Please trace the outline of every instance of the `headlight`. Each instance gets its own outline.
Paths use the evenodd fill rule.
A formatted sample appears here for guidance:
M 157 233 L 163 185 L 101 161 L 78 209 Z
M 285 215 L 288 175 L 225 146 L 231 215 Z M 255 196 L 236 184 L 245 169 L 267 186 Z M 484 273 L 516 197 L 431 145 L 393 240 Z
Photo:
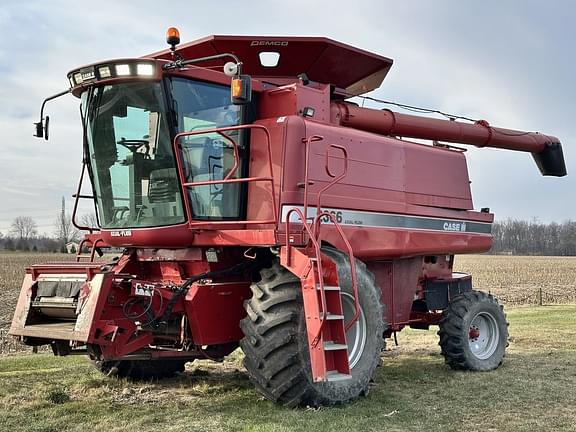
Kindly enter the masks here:
M 141 76 L 153 76 L 154 74 L 154 65 L 149 63 L 141 63 L 137 64 L 137 74 Z
M 75 84 L 78 85 L 82 84 L 83 82 L 82 74 L 79 72 L 78 72 L 73 75 L 73 76 Z
M 126 76 L 130 75 L 130 66 L 127 64 L 119 64 L 115 66 L 116 74 L 118 76 Z
M 109 78 L 112 76 L 111 71 L 109 66 L 103 66 L 98 68 L 100 78 Z

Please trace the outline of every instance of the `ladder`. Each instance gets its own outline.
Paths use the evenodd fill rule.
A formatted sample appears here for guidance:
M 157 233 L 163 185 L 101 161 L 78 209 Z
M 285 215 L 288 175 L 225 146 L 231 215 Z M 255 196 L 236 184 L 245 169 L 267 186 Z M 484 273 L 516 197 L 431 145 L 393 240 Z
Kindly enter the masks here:
M 298 208 L 291 208 L 286 215 L 286 241 L 280 252 L 281 264 L 300 278 L 302 286 L 302 294 L 311 366 L 312 377 L 315 382 L 327 381 L 331 382 L 351 379 L 346 332 L 357 320 L 359 316 L 358 294 L 354 258 L 352 249 L 341 227 L 332 214 L 321 210 L 321 195 L 346 175 L 347 167 L 347 150 L 341 146 L 329 145 L 326 151 L 326 172 L 333 179 L 318 192 L 315 218 L 308 218 L 308 187 L 310 183 L 308 177 L 310 143 L 324 139 L 319 136 L 311 136 L 306 141 L 306 163 L 304 189 L 304 212 Z M 337 284 L 329 284 L 325 277 L 323 257 L 320 246 L 320 227 L 322 220 L 331 222 L 345 243 L 349 257 L 353 292 L 355 300 L 355 315 L 349 323 L 345 323 L 341 297 L 341 287 Z M 295 213 L 308 237 L 308 245 L 301 248 L 292 246 L 290 235 L 290 217 Z M 341 150 L 344 156 L 344 172 L 338 176 L 332 174 L 328 167 L 328 152 L 332 147 Z

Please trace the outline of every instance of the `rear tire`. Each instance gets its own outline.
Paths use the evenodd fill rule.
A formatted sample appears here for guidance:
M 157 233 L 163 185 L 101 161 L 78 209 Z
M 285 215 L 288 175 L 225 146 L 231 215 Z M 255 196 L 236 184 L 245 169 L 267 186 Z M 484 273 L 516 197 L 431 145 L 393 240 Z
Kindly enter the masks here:
M 130 360 L 110 361 L 92 360 L 93 365 L 101 372 L 108 376 L 113 376 L 119 378 L 125 378 L 136 381 L 155 379 L 167 378 L 171 377 L 180 372 L 184 372 L 186 360 L 174 359 L 167 359 L 165 360 Z
M 444 312 L 439 331 L 441 350 L 447 364 L 454 370 L 488 371 L 495 369 L 502 364 L 508 342 L 508 324 L 502 307 L 492 295 L 479 291 L 471 291 L 459 295 L 454 298 Z
M 384 340 L 383 335 L 385 329 L 380 289 L 375 284 L 373 274 L 368 271 L 363 263 L 357 260 L 356 266 L 360 305 L 364 322 L 364 330 L 358 331 L 359 321 L 348 331 L 347 336 L 355 332 L 359 344 L 354 344 L 356 354 L 352 354 L 355 364 L 351 371 L 352 378 L 342 381 L 314 383 L 312 379 L 300 281 L 291 273 L 277 263 L 270 268 L 261 270 L 261 281 L 251 285 L 253 296 L 245 305 L 248 316 L 240 322 L 245 336 L 239 343 L 245 355 L 244 365 L 253 384 L 267 399 L 289 407 L 331 405 L 345 403 L 368 393 L 368 388 L 379 362 Z M 322 251 L 336 263 L 343 299 L 352 292 L 348 256 L 333 248 L 323 248 Z M 357 347 L 362 344 L 361 352 Z

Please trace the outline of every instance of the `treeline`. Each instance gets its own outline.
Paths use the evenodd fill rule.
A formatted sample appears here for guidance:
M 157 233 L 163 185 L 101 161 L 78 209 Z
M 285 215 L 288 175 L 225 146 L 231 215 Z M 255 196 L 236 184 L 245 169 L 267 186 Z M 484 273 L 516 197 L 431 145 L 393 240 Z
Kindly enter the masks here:
M 7 234 L 0 233 L 0 250 L 13 251 L 50 252 L 73 253 L 77 252 L 78 243 L 83 237 L 81 232 L 75 228 L 70 216 L 65 211 L 65 203 L 63 198 L 61 211 L 57 213 L 54 223 L 54 233 L 52 237 L 46 234 L 39 235 L 36 221 L 31 216 L 19 216 L 14 219 Z M 81 218 L 83 224 L 90 226 L 97 226 L 97 221 L 94 215 L 87 214 Z
M 21 238 L 8 235 L 8 236 L 0 236 L 0 250 L 13 251 L 50 252 L 55 252 L 67 253 L 68 251 L 66 244 L 61 241 L 63 240 L 42 236 L 38 236 L 30 238 Z
M 494 239 L 491 253 L 496 254 L 525 255 L 572 256 L 576 256 L 576 221 L 568 221 L 561 223 L 554 222 L 547 224 L 536 220 L 530 221 L 508 219 L 508 220 L 494 223 L 492 231 Z M 37 235 L 35 222 L 30 218 L 20 217 L 15 219 L 10 233 L 3 236 L 0 232 L 0 250 L 14 251 L 67 252 L 76 253 L 75 246 L 65 247 L 71 242 L 77 243 L 82 234 L 72 228 L 69 219 L 63 219 L 56 224 L 57 230 L 54 237 L 42 236 Z
M 557 223 L 553 222 L 548 224 L 540 222 L 536 220 L 532 221 L 514 220 L 509 220 L 494 223 L 493 230 L 494 242 L 490 253 L 497 254 L 529 255 L 568 256 L 576 256 L 576 221 L 568 221 L 561 223 Z

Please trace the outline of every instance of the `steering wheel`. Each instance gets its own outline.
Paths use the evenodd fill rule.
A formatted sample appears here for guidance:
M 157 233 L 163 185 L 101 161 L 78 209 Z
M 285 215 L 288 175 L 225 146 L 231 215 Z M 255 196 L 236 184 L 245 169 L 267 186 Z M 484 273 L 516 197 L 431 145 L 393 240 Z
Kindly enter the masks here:
M 122 138 L 121 140 L 117 141 L 117 144 L 121 145 L 129 150 L 133 153 L 137 152 L 140 148 L 144 146 L 146 149 L 146 154 L 148 154 L 149 150 L 149 141 L 144 139 L 140 140 L 135 139 L 131 140 L 129 140 Z

